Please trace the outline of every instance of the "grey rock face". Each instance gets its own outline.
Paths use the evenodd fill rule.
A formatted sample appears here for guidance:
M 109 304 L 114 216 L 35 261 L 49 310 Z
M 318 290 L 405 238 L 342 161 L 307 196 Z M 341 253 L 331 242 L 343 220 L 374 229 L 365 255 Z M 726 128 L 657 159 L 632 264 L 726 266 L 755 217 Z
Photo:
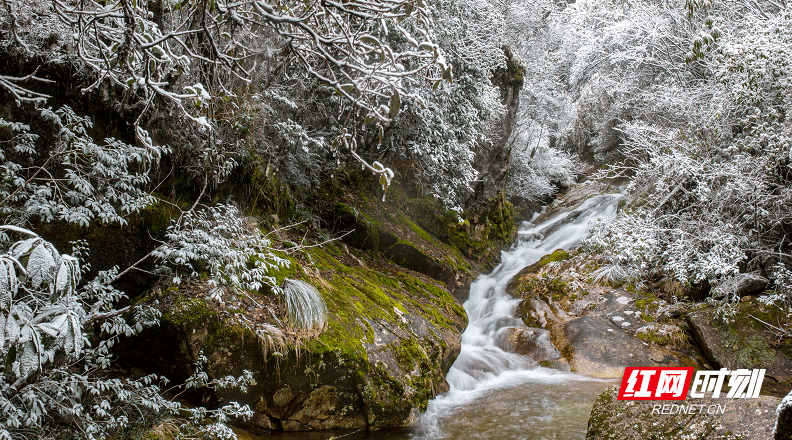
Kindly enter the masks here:
M 684 401 L 643 401 L 617 400 L 618 387 L 611 387 L 600 395 L 594 405 L 588 425 L 586 440 L 625 440 L 629 439 L 656 440 L 714 439 L 729 440 L 745 439 L 756 440 L 773 440 L 773 422 L 775 418 L 775 410 L 780 398 L 762 395 L 758 399 L 690 398 Z M 652 413 L 656 404 L 700 405 L 693 414 L 672 413 L 671 408 L 664 414 Z M 725 405 L 723 413 L 709 414 L 710 405 Z
M 741 273 L 719 285 L 715 290 L 715 294 L 726 295 L 736 295 L 740 297 L 762 293 L 769 286 L 769 280 L 757 273 Z

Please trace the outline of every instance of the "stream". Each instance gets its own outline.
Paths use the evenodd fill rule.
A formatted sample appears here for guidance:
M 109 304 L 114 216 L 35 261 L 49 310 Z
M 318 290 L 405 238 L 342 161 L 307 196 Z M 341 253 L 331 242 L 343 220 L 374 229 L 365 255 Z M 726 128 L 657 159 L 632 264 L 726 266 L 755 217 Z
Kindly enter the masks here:
M 471 285 L 469 297 L 463 305 L 469 317 L 469 324 L 461 339 L 461 352 L 448 373 L 449 391 L 430 402 L 419 423 L 410 428 L 356 433 L 285 433 L 266 438 L 288 440 L 298 439 L 313 440 L 343 439 L 348 440 L 462 440 L 475 439 L 568 440 L 585 438 L 587 424 L 591 408 L 598 395 L 615 381 L 597 379 L 540 367 L 530 358 L 503 350 L 495 345 L 495 337 L 501 329 L 522 325 L 521 319 L 514 317 L 514 312 L 520 301 L 507 294 L 505 288 L 510 279 L 522 269 L 557 249 L 573 250 L 587 236 L 592 225 L 598 221 L 608 221 L 615 217 L 620 194 L 592 196 L 575 210 L 560 214 L 536 226 L 525 221 L 518 232 L 518 239 L 510 250 L 502 252 L 501 263 L 488 275 L 481 275 Z
M 522 325 L 521 319 L 513 317 L 520 300 L 507 295 L 505 289 L 510 279 L 522 269 L 557 249 L 573 250 L 587 235 L 596 221 L 607 221 L 615 217 L 620 195 L 611 194 L 591 197 L 575 210 L 558 215 L 537 226 L 524 223 L 518 232 L 518 239 L 511 250 L 502 252 L 501 262 L 490 274 L 478 277 L 471 286 L 469 297 L 464 306 L 469 318 L 469 324 L 462 336 L 462 351 L 448 373 L 449 392 L 433 400 L 410 438 L 418 439 L 584 439 L 591 407 L 598 394 L 614 382 L 538 367 L 532 359 L 502 350 L 494 342 L 498 332 L 508 327 Z

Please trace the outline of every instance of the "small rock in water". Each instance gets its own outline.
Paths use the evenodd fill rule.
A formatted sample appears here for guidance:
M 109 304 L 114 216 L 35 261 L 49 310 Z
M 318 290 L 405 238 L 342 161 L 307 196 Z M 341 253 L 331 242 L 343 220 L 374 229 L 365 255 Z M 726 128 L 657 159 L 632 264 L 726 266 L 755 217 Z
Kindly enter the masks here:
M 523 221 L 520 225 L 518 229 L 523 230 L 527 230 L 532 228 L 536 225 L 534 223 L 527 221 Z

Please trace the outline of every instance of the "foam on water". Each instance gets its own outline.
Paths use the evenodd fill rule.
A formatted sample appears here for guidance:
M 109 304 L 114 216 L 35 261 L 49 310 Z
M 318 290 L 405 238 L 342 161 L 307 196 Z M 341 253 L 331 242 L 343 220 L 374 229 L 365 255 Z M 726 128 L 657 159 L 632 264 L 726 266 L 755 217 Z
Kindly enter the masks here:
M 537 226 L 525 222 L 518 232 L 518 240 L 510 250 L 502 252 L 501 264 L 490 274 L 479 276 L 471 286 L 468 300 L 463 304 L 470 322 L 462 336 L 460 354 L 448 374 L 449 392 L 431 401 L 420 422 L 415 438 L 441 438 L 443 421 L 457 409 L 471 405 L 496 390 L 520 386 L 528 383 L 545 384 L 556 384 L 566 381 L 592 380 L 583 376 L 537 367 L 533 360 L 524 356 L 504 351 L 494 344 L 496 333 L 503 328 L 519 325 L 521 321 L 513 315 L 520 301 L 504 292 L 508 281 L 523 268 L 537 261 L 545 255 L 559 248 L 569 250 L 577 246 L 589 233 L 590 228 L 598 221 L 607 221 L 615 217 L 620 194 L 593 196 L 573 211 L 560 214 Z

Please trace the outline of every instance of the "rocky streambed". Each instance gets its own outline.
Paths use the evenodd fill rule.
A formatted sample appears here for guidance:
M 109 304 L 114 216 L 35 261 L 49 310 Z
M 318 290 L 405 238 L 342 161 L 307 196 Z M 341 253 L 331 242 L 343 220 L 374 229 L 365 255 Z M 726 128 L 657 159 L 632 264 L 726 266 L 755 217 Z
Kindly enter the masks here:
M 177 381 L 194 372 L 194 362 L 203 355 L 210 378 L 252 371 L 254 382 L 245 392 L 202 389 L 189 391 L 182 396 L 211 407 L 233 401 L 247 404 L 256 411 L 252 419 L 237 424 L 249 433 L 285 438 L 325 438 L 353 432 L 348 438 L 525 438 L 526 428 L 537 438 L 586 438 L 607 439 L 650 438 L 771 438 L 776 406 L 792 384 L 792 344 L 777 339 L 768 325 L 783 318 L 757 300 L 766 286 L 752 273 L 735 285 L 743 299 L 730 323 L 717 320 L 713 308 L 691 300 L 701 292 L 666 280 L 639 287 L 610 278 L 597 254 L 575 250 L 595 220 L 616 215 L 619 195 L 597 195 L 615 190 L 604 184 L 590 183 L 572 190 L 541 216 L 542 225 L 523 224 L 516 241 L 492 273 L 469 284 L 482 261 L 471 257 L 497 247 L 486 237 L 508 240 L 503 223 L 511 220 L 501 200 L 479 216 L 458 224 L 424 212 L 420 216 L 372 202 L 332 207 L 329 225 L 354 230 L 341 241 L 290 256 L 293 265 L 279 277 L 306 280 L 318 289 L 328 306 L 328 324 L 322 331 L 302 332 L 294 328 L 274 328 L 267 294 L 223 304 L 209 303 L 199 281 L 181 288 L 154 288 L 142 299 L 163 311 L 163 325 L 123 344 L 122 359 L 136 371 L 161 373 Z M 652 408 L 643 403 L 616 401 L 613 388 L 627 366 L 688 366 L 707 369 L 766 368 L 765 391 L 776 395 L 732 405 L 733 418 L 667 416 L 661 420 L 641 418 Z M 470 294 L 463 308 L 458 299 L 470 285 Z M 393 427 L 412 427 L 406 431 L 376 431 Z
M 788 409 L 780 412 L 781 422 L 774 438 L 773 430 L 778 416 L 776 410 L 783 396 L 792 388 L 792 342 L 780 337 L 773 327 L 786 319 L 778 308 L 765 305 L 759 299 L 769 285 L 760 275 L 752 273 L 740 274 L 726 286 L 742 299 L 725 321 L 715 306 L 701 301 L 701 287 L 683 285 L 666 279 L 638 286 L 611 278 L 595 253 L 566 251 L 560 248 L 517 273 L 508 284 L 507 291 L 521 300 L 516 312 L 528 328 L 509 331 L 508 347 L 518 352 L 534 356 L 539 346 L 545 354 L 557 348 L 564 360 L 542 360 L 543 364 L 595 377 L 621 378 L 625 367 L 686 366 L 702 369 L 766 369 L 761 398 L 755 400 L 709 399 L 726 407 L 724 415 L 696 414 L 651 414 L 656 402 L 616 401 L 617 386 L 606 390 L 594 401 L 586 437 L 592 439 L 671 439 L 738 438 L 753 439 L 790 438 Z M 574 192 L 559 201 L 559 205 L 575 203 L 582 197 Z M 700 404 L 699 400 L 688 398 L 688 404 Z

